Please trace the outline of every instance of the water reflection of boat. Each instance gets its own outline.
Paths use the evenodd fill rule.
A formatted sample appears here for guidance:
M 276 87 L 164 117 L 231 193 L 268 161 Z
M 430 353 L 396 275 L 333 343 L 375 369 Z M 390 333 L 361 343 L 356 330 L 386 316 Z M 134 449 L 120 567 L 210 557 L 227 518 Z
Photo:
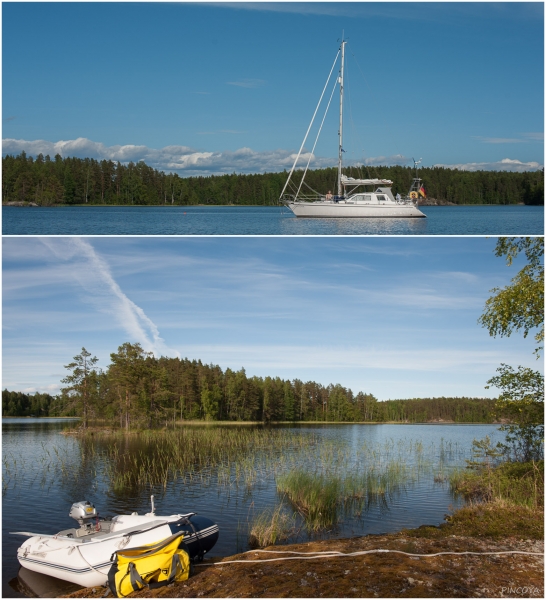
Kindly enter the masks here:
M 51 598 L 56 598 L 73 593 L 81 589 L 81 586 L 33 571 L 21 567 L 18 572 L 16 577 L 9 581 L 10 587 L 19 595 L 24 597 Z
M 54 535 L 49 535 L 24 532 L 12 532 L 18 535 L 32 536 L 18 548 L 17 557 L 21 565 L 29 570 L 58 578 L 86 587 L 102 585 L 106 582 L 108 572 L 112 563 L 112 555 L 118 550 L 155 543 L 177 533 L 184 532 L 183 541 L 192 559 L 201 560 L 206 553 L 210 551 L 218 539 L 219 531 L 218 525 L 209 519 L 192 513 L 167 516 L 156 516 L 152 499 L 152 511 L 144 515 L 135 513 L 116 516 L 109 518 L 100 518 L 94 506 L 85 500 L 72 505 L 69 515 L 78 521 L 80 527 L 63 530 Z

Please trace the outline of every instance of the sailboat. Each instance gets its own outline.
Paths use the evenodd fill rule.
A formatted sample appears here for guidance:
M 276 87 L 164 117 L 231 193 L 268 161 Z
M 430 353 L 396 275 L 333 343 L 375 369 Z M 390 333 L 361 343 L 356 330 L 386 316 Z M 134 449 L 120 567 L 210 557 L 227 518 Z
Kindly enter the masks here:
M 403 197 L 399 194 L 394 196 L 391 189 L 393 181 L 385 179 L 357 179 L 345 176 L 342 172 L 343 111 L 345 47 L 347 42 L 342 40 L 327 81 L 304 139 L 281 194 L 280 201 L 290 209 L 296 217 L 341 218 L 426 218 L 425 214 L 420 211 L 417 205 L 420 194 L 424 194 L 420 179 L 416 176 L 407 195 Z M 309 154 L 307 165 L 295 194 L 284 194 L 291 183 L 291 179 L 320 106 L 340 54 L 341 58 L 338 81 L 340 94 L 337 195 L 327 194 L 301 195 L 301 189 L 329 106 L 333 95 L 333 88 L 313 149 Z M 361 187 L 368 188 L 369 191 L 355 191 Z

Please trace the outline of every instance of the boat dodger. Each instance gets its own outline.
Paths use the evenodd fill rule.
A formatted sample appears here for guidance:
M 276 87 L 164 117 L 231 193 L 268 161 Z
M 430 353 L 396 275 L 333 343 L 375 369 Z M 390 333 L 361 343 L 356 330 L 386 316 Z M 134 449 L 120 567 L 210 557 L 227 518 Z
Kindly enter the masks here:
M 17 555 L 20 564 L 27 569 L 87 587 L 105 584 L 115 551 L 155 543 L 177 533 L 184 532 L 183 541 L 192 560 L 200 560 L 212 549 L 218 540 L 219 528 L 217 524 L 208 518 L 192 513 L 163 516 L 155 515 L 152 500 L 152 512 L 142 515 L 136 513 L 119 515 L 112 518 L 101 518 L 93 505 L 85 500 L 72 505 L 69 515 L 77 521 L 80 527 L 63 530 L 54 535 L 39 534 L 27 532 L 12 532 L 18 535 L 31 536 L 18 548 Z

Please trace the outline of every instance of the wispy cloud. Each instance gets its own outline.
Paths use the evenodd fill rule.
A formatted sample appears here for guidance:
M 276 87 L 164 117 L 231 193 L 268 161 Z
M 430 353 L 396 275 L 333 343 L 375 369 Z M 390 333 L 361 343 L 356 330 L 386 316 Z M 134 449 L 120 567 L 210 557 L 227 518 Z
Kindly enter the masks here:
M 15 155 L 24 151 L 29 155 L 36 156 L 40 154 L 54 156 L 58 154 L 64 157 L 93 158 L 99 160 L 110 160 L 124 164 L 141 161 L 161 171 L 178 173 L 185 176 L 233 173 L 253 173 L 276 172 L 291 168 L 296 156 L 292 150 L 278 149 L 274 150 L 258 151 L 245 147 L 232 151 L 206 151 L 180 145 L 172 145 L 157 149 L 141 145 L 116 145 L 110 146 L 84 138 L 54 142 L 43 140 L 8 139 L 3 140 L 2 151 L 4 157 L 7 153 Z M 526 162 L 506 157 L 500 161 L 494 162 L 455 164 L 439 164 L 434 166 L 472 171 L 479 170 L 530 171 L 542 169 L 544 164 L 537 162 Z M 378 166 L 407 165 L 412 164 L 411 159 L 401 154 L 388 156 L 367 157 L 359 161 L 348 162 L 347 164 Z M 331 167 L 338 160 L 333 157 L 320 157 L 304 151 L 301 155 L 299 165 L 303 167 L 311 157 L 311 168 L 322 168 Z M 237 135 L 244 132 L 225 129 L 222 133 Z M 210 132 L 200 132 L 202 136 Z M 531 136 L 540 134 L 525 134 Z
M 473 136 L 473 138 L 478 140 L 484 143 L 491 144 L 505 144 L 522 143 L 526 140 L 519 138 L 497 138 L 491 137 Z
M 499 3 L 445 2 L 437 2 L 417 3 L 403 2 L 218 2 L 212 3 L 218 7 L 252 11 L 271 12 L 338 17 L 346 17 L 352 20 L 371 19 L 377 17 L 420 22 L 427 21 L 431 22 L 459 20 L 463 22 L 486 14 L 489 19 L 499 18 L 504 19 L 530 20 L 543 18 L 542 3 L 536 2 L 527 2 L 522 10 L 515 11 L 510 9 L 509 3 Z
M 522 137 L 516 138 L 491 137 L 479 136 L 472 136 L 473 138 L 478 140 L 484 143 L 491 144 L 514 144 L 536 142 L 543 142 L 544 138 L 544 134 L 539 132 L 534 132 L 530 133 L 526 133 L 522 134 Z
M 431 372 L 448 369 L 452 371 L 463 369 L 468 372 L 480 371 L 485 365 L 492 368 L 504 359 L 501 351 L 481 350 L 451 350 L 431 348 L 417 352 L 411 349 L 375 346 L 361 347 L 335 347 L 328 343 L 323 346 L 291 345 L 226 345 L 191 345 L 192 355 L 199 356 L 205 361 L 237 368 L 239 364 L 234 364 L 234 359 L 247 367 L 259 371 L 266 368 L 270 373 L 276 370 L 337 369 L 341 372 L 355 368 L 393 371 L 394 372 L 410 371 Z
M 492 257 L 493 240 L 437 240 L 433 245 L 425 238 L 410 244 L 404 239 L 360 240 L 355 238 L 277 239 L 163 238 L 40 238 L 31 237 L 3 239 L 4 385 L 10 389 L 45 389 L 64 377 L 63 368 L 82 345 L 98 356 L 104 369 L 110 353 L 123 341 L 137 342 L 156 355 L 180 355 L 239 370 L 243 365 L 250 375 L 270 375 L 346 385 L 355 391 L 364 389 L 382 397 L 431 394 L 471 395 L 483 392 L 483 385 L 499 363 L 525 364 L 528 343 L 514 338 L 493 341 L 476 322 L 491 288 L 507 282 L 504 264 Z
M 266 83 L 266 81 L 261 79 L 242 79 L 235 81 L 227 81 L 227 85 L 235 86 L 245 88 L 254 88 L 263 87 Z
M 362 164 L 370 166 L 399 166 L 397 165 L 403 166 L 412 163 L 412 159 L 400 154 L 395 155 L 387 156 L 368 157 L 363 160 Z
M 521 137 L 513 138 L 491 137 L 487 137 L 479 135 L 473 135 L 472 137 L 477 140 L 485 144 L 527 144 L 535 142 L 544 142 L 544 133 L 534 132 L 532 133 L 525 133 L 521 134 Z
M 246 133 L 245 131 L 231 130 L 225 129 L 227 130 L 206 131 L 201 132 L 197 132 L 198 135 L 208 135 L 227 134 L 242 134 Z
M 107 262 L 98 254 L 90 243 L 80 238 L 70 238 L 59 240 L 47 238 L 40 238 L 43 244 L 51 250 L 58 259 L 70 262 L 72 267 L 70 271 L 86 293 L 86 300 L 93 302 L 100 310 L 104 310 L 112 314 L 131 339 L 141 344 L 144 349 L 151 351 L 155 354 L 164 353 L 177 354 L 167 348 L 155 324 L 138 305 L 133 302 L 123 291 L 114 278 Z

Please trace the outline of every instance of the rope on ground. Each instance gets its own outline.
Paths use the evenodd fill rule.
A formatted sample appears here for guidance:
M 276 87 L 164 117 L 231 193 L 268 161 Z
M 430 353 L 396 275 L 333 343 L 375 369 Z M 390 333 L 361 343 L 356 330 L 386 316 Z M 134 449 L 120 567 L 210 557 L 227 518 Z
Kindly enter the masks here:
M 543 553 L 518 550 L 479 552 L 475 551 L 444 551 L 436 553 L 422 554 L 405 552 L 400 550 L 380 549 L 374 549 L 370 550 L 360 551 L 349 553 L 343 553 L 338 551 L 316 552 L 277 551 L 271 550 L 252 550 L 244 553 L 246 554 L 258 552 L 276 554 L 296 554 L 297 556 L 270 558 L 271 559 L 245 560 L 233 560 L 216 563 L 197 565 L 200 566 L 219 566 L 236 563 L 257 563 L 292 560 L 310 560 L 320 558 L 355 557 L 369 554 L 390 553 L 402 554 L 407 556 L 423 558 L 434 557 L 444 555 L 501 555 L 516 554 L 538 556 L 543 556 Z

